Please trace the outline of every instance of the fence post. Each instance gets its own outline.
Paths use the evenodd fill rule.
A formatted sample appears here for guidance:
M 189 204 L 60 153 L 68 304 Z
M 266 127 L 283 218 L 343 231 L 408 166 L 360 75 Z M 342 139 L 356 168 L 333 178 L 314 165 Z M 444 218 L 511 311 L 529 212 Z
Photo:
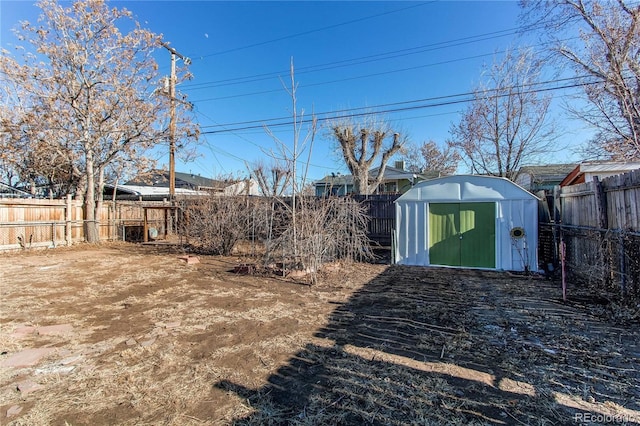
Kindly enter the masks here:
M 553 224 L 552 228 L 553 248 L 553 263 L 555 268 L 559 263 L 559 246 L 561 238 L 561 229 L 558 229 L 558 225 L 562 222 L 562 202 L 561 197 L 562 191 L 560 186 L 556 185 L 553 189 L 553 202 L 551 215 Z
M 148 242 L 148 209 L 146 209 L 143 205 L 143 242 Z
M 619 258 L 620 278 L 620 282 L 621 292 L 623 296 L 626 296 L 627 291 L 626 280 L 626 251 L 624 242 L 625 240 L 622 229 L 618 236 L 619 253 L 620 259 Z
M 599 180 L 597 176 L 594 176 L 593 180 L 594 184 L 594 192 L 596 204 L 596 208 L 598 213 L 598 227 L 601 229 L 608 229 L 607 199 L 606 194 L 603 187 L 603 183 Z
M 65 213 L 65 242 L 68 247 L 73 244 L 72 237 L 72 199 L 70 194 L 67 194 L 66 198 Z

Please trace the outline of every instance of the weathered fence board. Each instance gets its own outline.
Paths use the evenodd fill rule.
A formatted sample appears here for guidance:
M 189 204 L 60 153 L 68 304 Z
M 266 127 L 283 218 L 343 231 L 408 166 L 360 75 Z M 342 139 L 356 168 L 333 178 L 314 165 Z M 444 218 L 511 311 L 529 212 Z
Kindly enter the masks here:
M 597 180 L 581 184 L 563 187 L 560 192 L 562 211 L 562 222 L 566 224 L 606 229 L 616 229 L 640 232 L 640 170 L 635 170 L 623 175 L 613 176 L 605 179 L 601 182 Z
M 566 243 L 567 247 L 566 261 L 571 275 L 580 280 L 608 289 L 618 288 L 624 293 L 640 298 L 640 255 L 638 247 L 640 246 L 640 169 L 625 174 L 585 183 L 561 188 L 559 194 L 561 209 L 560 223 L 551 224 Z
M 0 199 L 0 250 L 14 250 L 24 248 L 53 247 L 85 241 L 84 226 L 84 210 L 81 202 L 68 198 L 62 200 L 22 199 Z M 144 207 L 162 205 L 162 202 L 117 202 L 105 201 L 99 211 L 99 231 L 101 240 L 123 239 L 125 226 L 143 228 Z M 164 215 L 162 210 L 148 210 L 148 222 L 153 225 L 164 226 Z

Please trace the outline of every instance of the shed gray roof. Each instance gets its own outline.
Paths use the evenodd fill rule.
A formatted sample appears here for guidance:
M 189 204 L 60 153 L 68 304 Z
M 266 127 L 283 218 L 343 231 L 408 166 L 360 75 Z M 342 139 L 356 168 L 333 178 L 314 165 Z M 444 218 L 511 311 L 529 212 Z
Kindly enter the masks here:
M 441 202 L 474 201 L 523 200 L 537 199 L 537 197 L 506 178 L 474 175 L 454 175 L 420 182 L 400 197 L 396 202 L 413 201 L 434 201 Z

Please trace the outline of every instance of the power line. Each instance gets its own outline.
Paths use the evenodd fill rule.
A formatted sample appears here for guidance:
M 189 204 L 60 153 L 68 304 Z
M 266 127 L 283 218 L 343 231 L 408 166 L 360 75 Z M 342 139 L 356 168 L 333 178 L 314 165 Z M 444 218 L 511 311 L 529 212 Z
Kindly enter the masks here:
M 206 134 L 203 136 L 205 143 L 205 144 L 209 149 L 210 150 L 213 157 L 222 170 L 226 173 L 227 172 L 225 168 L 220 161 L 214 150 L 214 148 L 209 141 Z M 227 155 L 233 158 L 233 154 L 225 152 L 224 151 L 224 155 Z
M 348 21 L 323 27 L 289 35 L 248 45 L 229 49 L 222 51 L 200 56 L 200 59 L 234 52 L 277 42 L 310 34 L 356 23 L 392 14 L 427 5 L 436 2 L 437 0 L 430 1 L 390 11 L 355 19 Z
M 458 39 L 409 48 L 360 57 L 297 68 L 296 74 L 304 74 L 363 64 L 383 60 L 399 58 L 425 52 L 459 46 L 500 37 L 512 35 L 517 33 L 517 28 L 512 29 L 497 31 L 476 36 L 472 36 Z M 220 87 L 255 82 L 273 78 L 289 72 L 289 70 L 282 70 L 248 76 L 198 83 L 186 84 L 181 87 L 192 90 L 199 90 L 214 87 Z M 477 37 L 482 37 L 489 34 L 498 34 L 504 33 L 496 36 L 473 39 Z M 466 42 L 460 41 L 474 39 Z
M 296 68 L 296 74 L 303 74 L 328 70 L 349 66 L 358 65 L 378 61 L 397 58 L 437 50 L 465 45 L 473 43 L 535 30 L 541 28 L 540 24 L 523 28 L 517 27 L 501 30 L 440 42 L 365 56 L 303 67 Z M 198 90 L 214 87 L 218 87 L 255 82 L 273 78 L 289 72 L 289 70 L 276 71 L 247 76 L 199 83 L 195 83 L 183 85 L 183 89 Z
M 356 80 L 373 77 L 408 71 L 435 66 L 458 62 L 490 56 L 500 53 L 504 53 L 504 51 L 499 52 L 489 53 L 462 58 L 420 65 L 375 73 L 338 79 L 302 85 L 298 86 L 301 88 L 306 88 L 320 86 L 324 85 Z M 205 102 L 228 99 L 272 93 L 281 92 L 283 89 L 273 89 L 271 90 L 267 90 L 255 92 L 217 97 L 196 100 L 192 102 Z
M 258 144 L 240 135 L 235 135 L 237 136 L 243 140 L 259 148 L 261 148 L 262 147 Z M 213 119 L 207 115 L 200 111 L 199 107 L 196 112 L 211 121 L 215 123 L 217 121 Z M 216 124 L 215 126 L 223 127 L 226 125 L 221 124 Z M 244 160 L 242 159 L 234 156 L 234 158 L 241 160 Z M 209 126 L 201 126 L 201 128 L 207 127 Z M 201 134 L 207 134 L 202 132 L 201 132 Z M 234 155 L 230 154 L 228 154 L 232 156 Z M 229 132 L 232 133 L 234 132 Z
M 421 119 L 456 114 L 460 112 L 459 110 L 454 110 L 456 111 L 452 111 L 430 114 L 426 114 L 409 117 L 403 117 L 401 121 L 405 121 L 417 119 Z M 255 127 L 250 129 L 245 130 L 241 130 L 230 132 L 234 135 L 240 137 L 243 135 L 264 135 L 264 127 L 259 127 Z M 281 128 L 279 129 L 272 130 L 273 133 L 282 133 L 289 132 L 289 130 Z
M 452 95 L 386 104 L 370 107 L 363 107 L 316 114 L 316 117 L 319 122 L 336 118 L 336 113 L 386 107 L 398 106 L 400 107 L 373 111 L 374 112 L 354 112 L 349 114 L 339 115 L 337 118 L 353 118 L 376 114 L 384 114 L 437 107 L 465 103 L 475 100 L 473 91 L 465 93 Z M 523 91 L 522 94 L 545 92 L 586 86 L 601 83 L 599 82 L 580 82 L 553 87 L 545 87 Z M 201 132 L 203 134 L 212 134 L 232 132 L 260 128 L 264 127 L 268 121 L 282 120 L 282 118 L 272 119 L 263 120 L 261 125 L 250 125 L 246 126 Z M 584 77 L 572 77 L 570 78 L 560 79 L 527 85 L 520 87 L 531 87 L 571 80 L 578 80 Z M 489 99 L 492 97 L 503 97 L 509 95 L 498 93 L 508 88 L 501 88 L 492 90 L 495 94 L 483 97 Z M 270 127 L 289 126 L 294 124 L 290 121 L 267 124 Z M 233 123 L 220 126 L 228 127 L 245 123 L 261 122 L 259 120 L 255 120 L 250 122 Z M 432 102 L 424 105 L 399 106 L 405 104 L 420 103 L 422 102 Z M 313 119 L 307 119 L 300 121 L 303 123 L 310 123 Z M 318 115 L 326 115 L 327 117 L 321 118 L 317 118 Z
M 441 49 L 466 45 L 477 42 L 539 30 L 554 21 L 541 21 L 532 24 L 499 30 L 423 45 L 354 58 L 297 68 L 297 73 L 301 74 L 320 71 L 342 67 L 401 57 Z M 197 90 L 207 88 L 211 86 L 216 87 L 260 81 L 288 73 L 289 69 L 240 77 L 235 77 L 227 79 L 198 83 L 187 84 L 182 87 Z M 278 41 L 293 37 L 293 35 L 277 39 Z M 579 37 L 558 40 L 565 41 L 575 39 Z M 542 46 L 553 42 L 545 42 L 537 46 Z M 580 20 L 577 18 L 573 18 L 569 21 Z M 334 28 L 333 25 L 322 29 Z
M 419 65 L 375 73 L 350 77 L 302 85 L 299 86 L 302 88 L 306 88 L 355 80 L 409 71 L 430 67 L 448 64 L 481 58 L 504 53 L 508 50 L 501 51 L 497 51 L 454 59 L 426 64 Z M 194 102 L 206 102 L 252 96 L 281 92 L 281 88 L 277 89 L 265 90 L 260 91 L 208 98 L 195 100 Z M 544 47 L 550 43 L 541 43 L 530 47 Z M 572 40 L 579 37 L 575 37 L 562 40 L 564 41 Z M 190 90 L 197 90 L 210 87 L 203 87 Z M 299 74 L 298 69 L 295 74 Z
M 228 152 L 217 147 L 212 146 L 206 137 L 205 138 L 206 143 L 210 150 L 216 150 L 231 158 L 238 160 L 246 164 L 246 159 L 237 156 Z M 253 145 L 263 151 L 263 147 L 240 134 L 233 131 L 228 131 L 233 135 Z M 322 169 L 327 169 L 334 170 L 328 167 L 315 164 L 301 160 L 296 161 L 302 165 L 307 165 L 311 167 Z M 216 122 L 212 118 L 201 112 L 197 110 L 197 113 L 201 115 L 210 120 Z M 206 132 L 202 132 L 201 134 L 206 134 Z
M 471 91 L 458 94 L 446 95 L 435 97 L 423 98 L 414 100 L 402 101 L 380 104 L 372 106 L 350 108 L 317 113 L 313 114 L 317 117 L 325 115 L 333 115 L 366 109 L 370 109 L 381 108 L 400 105 L 431 101 L 472 95 L 476 92 Z M 245 124 L 262 123 L 266 123 L 274 121 L 287 120 L 291 117 L 285 117 L 270 118 L 259 120 L 253 120 L 206 126 L 202 128 L 224 126 L 235 126 Z M 565 81 L 578 80 L 587 76 L 578 76 L 576 77 L 570 77 L 529 84 L 522 87 L 530 87 L 553 83 L 557 83 Z M 502 89 L 495 89 L 495 91 L 506 89 Z

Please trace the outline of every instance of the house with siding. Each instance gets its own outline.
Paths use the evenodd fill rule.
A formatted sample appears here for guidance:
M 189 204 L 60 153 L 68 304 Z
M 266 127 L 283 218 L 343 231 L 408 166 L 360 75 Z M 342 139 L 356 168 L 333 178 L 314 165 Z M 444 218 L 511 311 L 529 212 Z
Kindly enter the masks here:
M 601 180 L 607 177 L 614 176 L 626 173 L 630 171 L 640 169 L 640 162 L 620 162 L 600 161 L 598 162 L 584 162 L 579 164 L 565 176 L 565 178 L 558 184 L 563 187 L 583 183 L 590 182 L 597 178 Z
M 405 169 L 405 165 L 403 161 L 396 161 L 393 166 L 387 166 L 384 171 L 384 176 L 382 182 L 373 194 L 401 194 L 406 192 L 414 186 L 418 182 L 438 177 L 442 174 L 438 172 L 432 172 L 414 173 Z M 314 182 L 315 192 L 315 196 L 324 196 L 331 195 L 342 196 L 354 193 L 354 181 L 352 175 L 342 175 L 338 173 L 325 176 L 324 178 Z M 369 175 L 371 180 L 375 179 L 378 175 L 380 167 L 369 169 Z
M 561 181 L 578 165 L 574 163 L 566 164 L 532 165 L 520 167 L 515 183 L 534 194 L 540 191 L 552 192 L 554 187 L 560 185 Z
M 176 197 L 204 196 L 212 193 L 220 195 L 260 195 L 258 184 L 254 179 L 237 180 L 231 179 L 216 180 L 189 173 L 175 172 L 175 193 Z M 148 174 L 136 178 L 121 185 L 105 185 L 104 198 L 113 198 L 114 189 L 116 192 L 116 199 L 123 200 L 133 200 L 160 201 L 164 199 L 169 199 L 169 171 L 156 170 Z

